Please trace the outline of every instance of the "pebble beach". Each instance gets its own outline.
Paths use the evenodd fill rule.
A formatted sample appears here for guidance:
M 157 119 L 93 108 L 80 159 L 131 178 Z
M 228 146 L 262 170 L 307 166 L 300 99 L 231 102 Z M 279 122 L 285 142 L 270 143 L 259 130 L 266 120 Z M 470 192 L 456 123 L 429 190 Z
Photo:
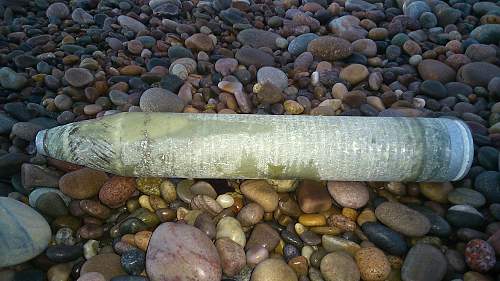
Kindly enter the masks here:
M 201 0 L 0 0 L 0 281 L 442 281 L 500 281 L 500 200 L 500 2 L 467 0 Z M 474 161 L 466 177 L 455 182 L 350 182 L 297 179 L 194 179 L 119 176 L 40 155 L 36 150 L 35 137 L 39 131 L 74 122 L 99 118 L 123 112 L 167 112 L 182 113 L 451 118 L 465 121 L 474 139 Z

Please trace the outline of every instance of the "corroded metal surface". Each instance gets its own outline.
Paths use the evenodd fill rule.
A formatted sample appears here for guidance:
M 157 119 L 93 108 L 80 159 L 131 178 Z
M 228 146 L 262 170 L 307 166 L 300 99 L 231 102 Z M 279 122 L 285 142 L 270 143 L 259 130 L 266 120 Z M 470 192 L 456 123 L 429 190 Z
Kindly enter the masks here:
M 197 178 L 258 178 L 291 179 L 296 178 L 330 180 L 368 181 L 445 181 L 458 179 L 466 174 L 472 162 L 473 152 L 472 138 L 466 125 L 461 121 L 442 118 L 434 119 L 420 118 L 346 117 L 242 115 L 150 113 L 123 113 L 94 120 L 69 124 L 40 132 L 37 138 L 37 147 L 40 153 L 58 159 L 125 176 L 147 176 Z

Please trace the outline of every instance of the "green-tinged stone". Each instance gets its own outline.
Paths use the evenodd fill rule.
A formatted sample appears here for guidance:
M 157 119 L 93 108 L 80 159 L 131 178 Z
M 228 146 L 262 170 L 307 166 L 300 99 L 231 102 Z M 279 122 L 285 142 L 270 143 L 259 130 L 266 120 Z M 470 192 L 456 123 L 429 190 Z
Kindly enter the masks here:
M 137 189 L 144 193 L 148 195 L 153 195 L 160 196 L 160 189 L 161 183 L 164 181 L 160 178 L 138 178 L 137 181 Z
M 136 210 L 128 217 L 133 217 L 138 219 L 145 223 L 147 226 L 151 228 L 156 226 L 160 223 L 159 219 L 156 215 L 156 214 L 148 210 L 143 208 L 140 208 Z
M 38 213 L 28 206 L 20 202 L 10 198 L 0 196 L 0 267 L 8 266 L 18 264 L 29 260 L 38 255 L 46 249 L 51 238 L 51 230 L 46 220 Z
M 479 192 L 475 190 L 468 188 L 457 188 L 448 194 L 448 199 L 451 203 L 455 204 L 459 204 L 470 205 L 477 208 L 483 206 L 486 202 L 486 200 L 484 196 Z
M 42 194 L 37 200 L 36 203 L 36 208 L 43 214 L 52 217 L 57 217 L 67 215 L 68 211 L 65 203 L 61 197 L 57 193 L 51 192 Z
M 128 234 L 134 234 L 140 231 L 142 231 L 148 229 L 148 227 L 144 222 L 139 219 L 131 217 L 122 222 L 119 227 L 119 231 L 121 235 Z

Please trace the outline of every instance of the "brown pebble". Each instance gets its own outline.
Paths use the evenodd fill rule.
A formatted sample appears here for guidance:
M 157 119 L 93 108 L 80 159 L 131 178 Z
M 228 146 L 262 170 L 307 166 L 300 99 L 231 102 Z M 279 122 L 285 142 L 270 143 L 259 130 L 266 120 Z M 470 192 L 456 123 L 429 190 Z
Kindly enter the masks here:
M 366 281 L 384 281 L 389 276 L 391 269 L 390 263 L 389 262 L 383 251 L 375 247 L 365 247 L 367 248 L 362 248 L 356 252 L 355 257 L 356 262 L 360 271 L 361 278 Z
M 68 173 L 61 177 L 59 181 L 59 187 L 62 192 L 70 197 L 74 199 L 84 199 L 92 197 L 98 194 L 101 187 L 108 179 L 105 173 L 101 171 L 94 170 L 89 168 L 83 168 L 78 170 Z
M 134 242 L 136 246 L 140 249 L 144 251 L 146 251 L 149 243 L 149 241 L 152 235 L 152 232 L 150 231 L 139 231 L 141 232 L 137 232 L 134 236 Z
M 329 194 L 327 189 L 323 183 L 314 181 L 305 180 L 301 182 L 296 190 L 296 197 L 298 202 L 301 209 L 304 213 L 316 213 L 328 210 L 332 204 L 332 199 Z
M 262 206 L 265 212 L 272 212 L 277 209 L 279 197 L 277 193 L 270 184 L 263 180 L 247 180 L 240 185 L 240 189 L 243 194 L 248 199 Z
M 103 185 L 99 192 L 99 200 L 106 205 L 112 208 L 118 207 L 124 204 L 127 200 L 135 192 L 136 188 L 135 178 L 118 176 L 114 176 L 107 180 Z

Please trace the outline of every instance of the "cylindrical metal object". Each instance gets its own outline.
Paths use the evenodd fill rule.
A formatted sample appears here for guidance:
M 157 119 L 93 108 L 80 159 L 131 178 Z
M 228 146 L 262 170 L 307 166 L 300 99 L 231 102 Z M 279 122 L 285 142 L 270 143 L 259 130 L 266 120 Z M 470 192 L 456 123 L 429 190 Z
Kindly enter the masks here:
M 473 159 L 473 141 L 468 127 L 461 121 L 449 119 L 361 117 L 293 116 L 166 113 L 121 113 L 99 119 L 74 123 L 39 132 L 36 139 L 37 150 L 43 155 L 124 176 L 146 176 L 192 178 L 238 178 L 301 179 L 363 181 L 447 181 L 461 179 L 468 171 Z

